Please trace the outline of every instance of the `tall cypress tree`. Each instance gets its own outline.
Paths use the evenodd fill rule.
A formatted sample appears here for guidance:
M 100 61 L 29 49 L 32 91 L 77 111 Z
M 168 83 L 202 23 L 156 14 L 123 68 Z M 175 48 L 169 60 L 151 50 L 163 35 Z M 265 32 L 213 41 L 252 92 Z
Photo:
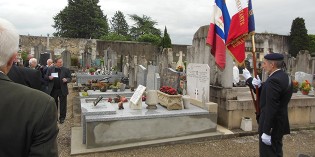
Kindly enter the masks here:
M 126 20 L 125 21 L 125 17 L 124 14 L 120 11 L 116 11 L 115 15 L 112 18 L 111 23 L 110 21 L 111 25 L 111 29 L 112 33 L 117 33 L 115 34 L 126 36 L 128 35 L 129 27 L 129 26 Z
M 299 17 L 292 21 L 292 23 L 291 30 L 289 38 L 289 54 L 290 54 L 295 57 L 296 57 L 299 51 L 302 50 L 309 50 L 309 37 L 307 33 L 307 28 L 306 30 L 304 19 Z
M 165 25 L 164 34 L 164 35 L 161 41 L 161 46 L 164 48 L 172 48 L 172 45 L 170 37 L 168 33 L 167 34 L 167 29 Z
M 57 31 L 52 35 L 56 36 L 74 38 L 91 38 L 98 39 L 100 36 L 108 34 L 109 27 L 108 26 L 107 17 L 103 13 L 99 5 L 98 6 L 99 0 L 68 0 L 68 5 L 62 10 L 53 18 L 55 23 L 53 26 Z

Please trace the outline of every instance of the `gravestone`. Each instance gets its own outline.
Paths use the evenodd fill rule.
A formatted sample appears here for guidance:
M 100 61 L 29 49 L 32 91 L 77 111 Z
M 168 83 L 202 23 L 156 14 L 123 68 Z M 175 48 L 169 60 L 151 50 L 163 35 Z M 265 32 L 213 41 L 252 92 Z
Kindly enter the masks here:
M 190 63 L 187 68 L 187 95 L 188 95 L 192 98 L 194 98 L 203 102 L 209 102 L 210 84 L 210 66 L 209 68 L 208 64 L 200 64 Z
M 111 51 L 109 46 L 105 51 L 104 49 L 104 55 L 103 60 L 104 58 L 104 64 L 105 70 L 109 70 L 110 68 L 108 63 L 110 51 Z
M 116 67 L 117 69 L 117 53 L 115 51 L 111 51 L 110 57 L 111 65 L 110 64 L 111 68 L 112 68 Z
M 308 51 L 306 50 L 303 50 L 299 51 L 299 52 L 296 59 L 297 60 L 296 71 L 301 71 L 307 73 L 311 73 L 311 69 L 310 64 L 311 57 Z
M 67 68 L 70 68 L 71 64 L 71 53 L 67 50 L 65 51 L 63 51 L 62 54 L 63 66 Z
M 158 70 L 157 66 L 149 65 L 148 66 L 148 67 L 146 79 L 146 86 L 147 90 L 154 90 L 155 88 L 155 73 L 159 72 L 158 71 Z
M 142 96 L 146 88 L 145 86 L 139 85 L 134 93 L 130 99 L 130 103 L 129 101 L 130 107 L 131 109 L 135 109 L 139 110 L 142 109 Z
M 186 68 L 184 65 L 184 64 L 182 59 L 183 55 L 182 51 L 179 51 L 179 59 L 177 63 L 176 62 L 176 67 L 182 66 L 184 71 Z
M 44 52 L 40 54 L 39 64 L 42 65 L 46 66 L 47 65 L 47 61 L 50 57 L 50 53 L 48 52 Z
M 137 81 L 137 86 L 141 85 L 145 86 L 146 84 L 147 69 L 142 65 L 140 65 L 138 66 Z
M 148 63 L 145 57 L 146 56 L 140 56 L 139 62 L 142 63 L 140 64 L 146 68 L 148 67 Z
M 137 56 L 132 56 L 134 57 L 131 57 L 130 67 L 129 78 L 129 86 L 132 87 L 136 87 L 137 73 L 137 65 L 138 67 L 137 60 Z
M 155 80 L 154 82 L 155 82 L 154 88 L 155 90 L 159 90 L 161 86 L 161 79 L 159 73 L 155 73 L 155 78 L 154 76 Z
M 129 77 L 129 56 L 125 56 L 125 58 L 123 64 L 124 65 L 123 68 L 123 73 L 124 77 Z
M 164 70 L 163 75 L 162 86 L 169 86 L 174 88 L 177 89 L 179 88 L 179 72 L 178 72 L 171 68 L 167 68 L 165 69 Z
M 295 75 L 295 80 L 299 82 L 300 86 L 302 82 L 306 80 L 308 80 L 311 84 L 313 80 L 313 79 L 312 75 L 304 72 L 298 71 L 300 72 L 296 72 Z
M 41 53 L 46 51 L 46 47 L 41 43 L 40 44 L 34 47 L 34 58 L 39 59 L 40 57 L 40 53 Z

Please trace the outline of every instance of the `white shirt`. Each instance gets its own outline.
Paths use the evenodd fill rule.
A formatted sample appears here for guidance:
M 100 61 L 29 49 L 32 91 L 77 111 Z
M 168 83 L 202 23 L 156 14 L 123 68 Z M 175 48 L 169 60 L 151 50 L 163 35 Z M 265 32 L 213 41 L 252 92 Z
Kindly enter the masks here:
M 236 85 L 239 81 L 239 71 L 238 67 L 234 65 L 233 68 L 233 84 Z

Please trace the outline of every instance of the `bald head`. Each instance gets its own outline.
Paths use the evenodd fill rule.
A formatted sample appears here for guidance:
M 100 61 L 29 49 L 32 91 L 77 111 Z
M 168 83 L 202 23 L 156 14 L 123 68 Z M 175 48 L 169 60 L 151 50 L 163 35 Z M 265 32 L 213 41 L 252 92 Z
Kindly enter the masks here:
M 47 65 L 48 67 L 53 65 L 53 60 L 52 59 L 48 59 L 47 61 Z

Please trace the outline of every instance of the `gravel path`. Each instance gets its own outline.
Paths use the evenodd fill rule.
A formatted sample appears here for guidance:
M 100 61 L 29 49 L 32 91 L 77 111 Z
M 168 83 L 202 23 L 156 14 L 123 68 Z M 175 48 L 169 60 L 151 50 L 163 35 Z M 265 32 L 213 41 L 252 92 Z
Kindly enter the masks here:
M 106 152 L 82 155 L 77 155 L 74 157 L 254 157 L 258 156 L 258 134 L 253 136 L 248 136 L 225 139 L 215 140 L 210 140 L 199 142 L 191 142 L 179 144 L 149 147 L 149 146 L 141 148 L 118 150 L 110 152 Z M 297 131 L 292 131 L 290 135 L 286 135 L 284 138 L 284 157 L 296 157 L 304 155 L 315 157 L 315 130 L 301 130 Z M 73 97 L 78 95 L 78 93 L 72 91 L 70 86 L 69 88 L 70 92 L 68 96 L 68 107 L 67 118 L 64 124 L 59 125 L 58 146 L 60 157 L 70 157 L 71 127 L 80 125 L 76 118 L 75 119 L 72 112 L 73 110 Z

